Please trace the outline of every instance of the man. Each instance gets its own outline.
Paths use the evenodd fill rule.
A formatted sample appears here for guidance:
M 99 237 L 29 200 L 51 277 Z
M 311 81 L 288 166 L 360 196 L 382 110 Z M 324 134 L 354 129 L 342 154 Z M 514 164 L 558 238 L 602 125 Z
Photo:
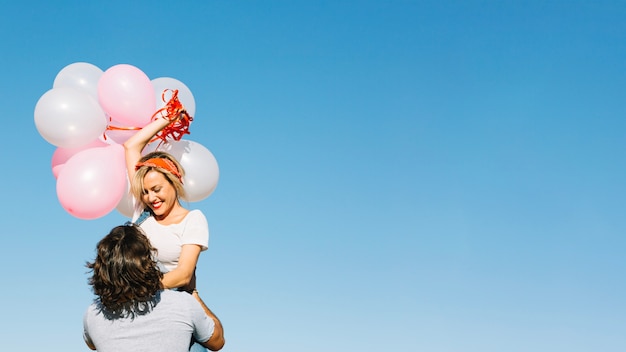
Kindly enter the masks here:
M 97 297 L 84 315 L 84 339 L 90 349 L 101 352 L 116 351 L 185 352 L 189 350 L 190 344 L 193 340 L 213 351 L 219 351 L 224 345 L 223 329 L 220 321 L 196 295 L 170 290 L 163 290 L 161 283 L 162 274 L 154 260 L 154 251 L 148 239 L 137 225 L 126 225 L 116 227 L 98 243 L 96 260 L 86 265 L 94 273 L 88 281 Z

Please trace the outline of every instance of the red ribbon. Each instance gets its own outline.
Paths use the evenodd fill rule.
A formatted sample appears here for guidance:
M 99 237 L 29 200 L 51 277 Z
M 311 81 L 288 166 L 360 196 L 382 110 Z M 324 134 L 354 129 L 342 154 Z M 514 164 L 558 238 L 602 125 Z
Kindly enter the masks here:
M 166 103 L 165 94 L 168 91 L 172 91 L 172 96 L 171 97 L 164 107 L 160 109 L 152 116 L 152 120 L 155 120 L 160 117 L 169 120 L 170 124 L 157 133 L 151 142 L 161 139 L 160 144 L 167 141 L 168 138 L 178 141 L 186 134 L 190 134 L 189 130 L 190 124 L 193 120 L 193 117 L 189 115 L 178 98 L 178 90 L 165 89 L 162 94 L 162 101 Z
M 126 131 L 135 130 L 139 130 L 142 128 L 136 127 L 121 127 L 117 126 L 107 125 L 105 132 L 103 134 L 103 138 L 106 142 L 107 138 L 106 131 Z M 109 121 L 112 121 L 112 119 L 113 118 L 109 117 Z

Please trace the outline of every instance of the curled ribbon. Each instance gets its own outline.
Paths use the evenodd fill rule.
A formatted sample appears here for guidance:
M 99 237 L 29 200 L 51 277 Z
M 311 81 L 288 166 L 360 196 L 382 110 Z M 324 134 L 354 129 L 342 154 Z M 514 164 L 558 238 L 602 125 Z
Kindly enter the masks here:
M 165 89 L 162 94 L 162 100 L 166 103 L 165 95 L 167 91 L 171 91 L 172 95 L 164 107 L 160 109 L 152 116 L 152 120 L 159 118 L 163 118 L 169 120 L 170 124 L 157 133 L 155 137 L 151 142 L 161 139 L 161 143 L 167 142 L 168 137 L 178 142 L 185 134 L 189 134 L 189 128 L 190 124 L 193 120 L 193 117 L 189 115 L 178 98 L 178 90 Z

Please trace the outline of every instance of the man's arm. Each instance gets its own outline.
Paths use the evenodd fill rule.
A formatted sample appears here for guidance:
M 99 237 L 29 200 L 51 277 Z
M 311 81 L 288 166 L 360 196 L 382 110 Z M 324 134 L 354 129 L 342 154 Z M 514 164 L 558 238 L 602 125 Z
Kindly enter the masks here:
M 205 304 L 199 296 L 197 291 L 195 289 L 192 294 L 200 304 L 209 318 L 210 318 L 214 321 L 215 325 L 213 333 L 208 341 L 202 342 L 198 342 L 202 345 L 212 351 L 218 351 L 224 346 L 225 342 L 223 329 L 222 325 L 220 321 L 214 314 Z

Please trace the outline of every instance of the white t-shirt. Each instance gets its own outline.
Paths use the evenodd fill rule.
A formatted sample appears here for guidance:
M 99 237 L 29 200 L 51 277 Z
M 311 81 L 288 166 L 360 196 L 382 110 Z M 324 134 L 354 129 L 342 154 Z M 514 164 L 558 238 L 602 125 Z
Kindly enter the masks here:
M 208 317 L 198 302 L 189 293 L 166 290 L 160 292 L 160 300 L 154 308 L 148 314 L 110 320 L 102 313 L 96 304 L 92 304 L 85 313 L 83 320 L 85 340 L 93 343 L 99 352 L 162 352 L 188 352 L 192 334 L 197 341 L 208 341 L 214 331 L 214 321 Z
M 175 269 L 178 264 L 182 246 L 188 244 L 195 244 L 201 246 L 202 252 L 208 248 L 209 232 L 207 219 L 201 211 L 196 209 L 190 211 L 180 223 L 168 225 L 161 225 L 152 216 L 147 218 L 140 226 L 150 241 L 152 246 L 157 250 L 157 260 L 169 271 Z M 140 214 L 136 214 L 134 218 L 135 221 Z

